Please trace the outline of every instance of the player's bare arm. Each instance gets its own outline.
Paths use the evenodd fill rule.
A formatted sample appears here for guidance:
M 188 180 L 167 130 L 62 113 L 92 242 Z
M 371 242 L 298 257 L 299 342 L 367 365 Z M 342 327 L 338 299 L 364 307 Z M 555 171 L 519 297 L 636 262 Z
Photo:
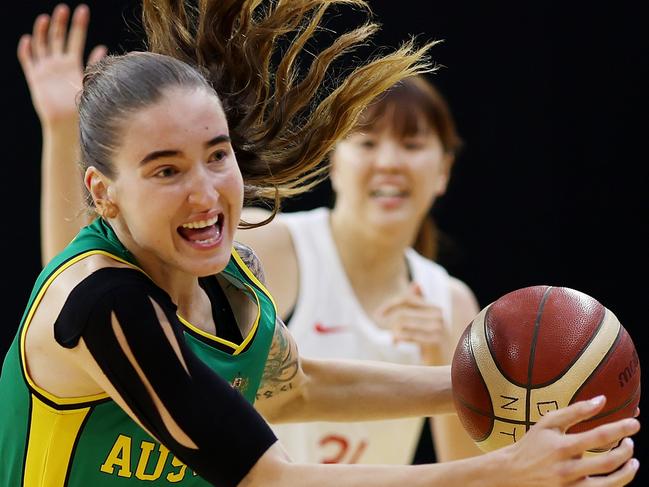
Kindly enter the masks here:
M 286 326 L 277 316 L 274 334 L 260 386 L 257 392 L 255 406 L 269 421 L 273 422 L 276 412 L 280 410 L 290 402 L 297 402 L 305 379 L 304 374 L 300 366 L 300 360 L 296 344 Z M 235 241 L 234 247 L 243 261 L 262 284 L 266 284 L 264 271 L 260 260 L 252 249 L 246 245 Z

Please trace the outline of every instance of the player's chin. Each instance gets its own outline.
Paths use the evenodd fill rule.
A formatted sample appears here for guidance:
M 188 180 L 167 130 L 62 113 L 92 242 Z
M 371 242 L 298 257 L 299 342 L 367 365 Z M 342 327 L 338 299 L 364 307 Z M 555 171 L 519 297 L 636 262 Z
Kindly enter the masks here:
M 218 246 L 198 247 L 195 245 L 186 245 L 180 244 L 180 253 L 181 267 L 188 273 L 199 277 L 203 277 L 217 274 L 223 271 L 229 262 L 231 256 L 232 240 L 227 241 L 221 241 Z
M 227 265 L 230 259 L 230 255 L 229 251 L 225 254 L 216 256 L 208 259 L 193 259 L 186 267 L 189 272 L 197 277 L 204 277 L 217 274 L 223 271 Z

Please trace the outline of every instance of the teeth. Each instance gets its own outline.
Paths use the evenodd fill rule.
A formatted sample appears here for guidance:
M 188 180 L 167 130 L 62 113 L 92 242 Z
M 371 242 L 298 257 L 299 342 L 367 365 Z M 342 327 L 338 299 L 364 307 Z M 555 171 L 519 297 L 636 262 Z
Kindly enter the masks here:
M 198 229 L 208 227 L 213 225 L 217 223 L 219 218 L 218 217 L 218 216 L 208 220 L 202 220 L 194 222 L 186 223 L 182 225 L 183 228 Z
M 372 196 L 381 196 L 388 197 L 401 196 L 406 194 L 406 192 L 398 188 L 394 187 L 382 187 L 372 191 Z
M 213 242 L 217 240 L 216 236 L 215 238 L 213 238 L 202 240 L 196 240 L 195 242 L 199 244 L 208 244 Z

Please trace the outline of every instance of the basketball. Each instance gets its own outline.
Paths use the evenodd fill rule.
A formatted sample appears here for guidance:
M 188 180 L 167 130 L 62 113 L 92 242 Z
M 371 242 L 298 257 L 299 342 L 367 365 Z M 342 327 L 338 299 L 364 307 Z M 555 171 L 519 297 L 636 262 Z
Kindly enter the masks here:
M 490 451 L 515 443 L 542 417 L 552 411 L 601 394 L 608 397 L 604 409 L 593 418 L 573 426 L 568 432 L 580 432 L 611 421 L 633 416 L 640 400 L 640 370 L 639 359 L 632 339 L 613 313 L 591 296 L 570 288 L 540 285 L 519 289 L 506 294 L 482 309 L 465 330 L 455 350 L 451 367 L 455 406 L 462 424 L 481 450 Z

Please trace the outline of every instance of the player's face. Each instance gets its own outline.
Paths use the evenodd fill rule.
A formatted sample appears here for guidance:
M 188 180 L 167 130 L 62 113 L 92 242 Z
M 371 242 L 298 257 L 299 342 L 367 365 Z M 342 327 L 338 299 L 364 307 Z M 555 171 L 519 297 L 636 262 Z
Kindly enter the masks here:
M 174 268 L 197 276 L 213 274 L 222 270 L 228 263 L 234 233 L 239 222 L 243 199 L 243 186 L 242 177 L 230 142 L 227 122 L 218 98 L 205 90 L 173 88 L 158 102 L 132 115 L 123 126 L 123 138 L 114 159 L 116 175 L 110 185 L 108 195 L 117 205 L 119 213 L 114 222 L 118 235 L 141 263 Z
M 428 127 L 411 136 L 396 135 L 387 123 L 384 129 L 353 133 L 338 145 L 332 156 L 332 182 L 336 195 L 336 211 L 349 212 L 365 223 L 382 228 L 387 227 L 395 229 L 395 225 L 407 225 L 417 228 L 422 218 L 432 205 L 436 197 L 445 191 L 452 158 L 444 150 L 438 134 Z

